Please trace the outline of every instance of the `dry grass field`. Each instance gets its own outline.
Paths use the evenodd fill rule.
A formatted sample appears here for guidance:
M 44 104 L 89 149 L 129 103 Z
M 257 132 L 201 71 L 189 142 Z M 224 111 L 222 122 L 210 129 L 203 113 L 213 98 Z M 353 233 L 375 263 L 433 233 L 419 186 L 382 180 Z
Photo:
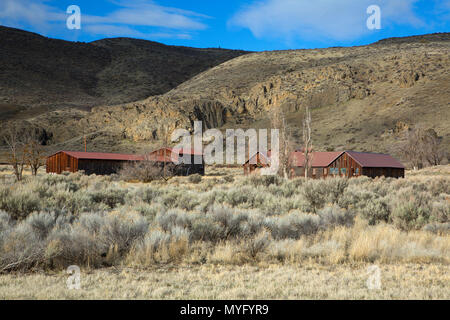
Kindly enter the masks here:
M 206 176 L 175 177 L 166 182 L 157 180 L 147 184 L 126 182 L 117 177 L 84 176 L 80 174 L 27 176 L 22 183 L 15 183 L 7 168 L 0 169 L 0 299 L 303 299 L 450 299 L 450 214 L 450 166 L 440 166 L 407 173 L 406 179 L 331 179 L 305 182 L 302 178 L 288 181 L 274 177 L 242 177 L 240 168 L 208 168 Z M 69 275 L 64 270 L 73 263 L 81 267 L 81 290 L 68 290 L 66 284 Z M 381 289 L 368 289 L 367 282 L 370 276 L 368 267 L 376 264 L 380 269 Z
M 284 264 L 231 266 L 210 264 L 201 266 L 169 266 L 152 269 L 114 268 L 91 271 L 81 271 L 81 290 L 70 290 L 66 288 L 67 275 L 62 272 L 56 273 L 17 274 L 0 276 L 0 299 L 226 299 L 399 299 L 449 299 L 450 269 L 448 265 L 420 264 L 381 264 L 381 290 L 369 290 L 366 285 L 367 277 L 367 265 L 328 265 L 306 262 L 301 264 Z

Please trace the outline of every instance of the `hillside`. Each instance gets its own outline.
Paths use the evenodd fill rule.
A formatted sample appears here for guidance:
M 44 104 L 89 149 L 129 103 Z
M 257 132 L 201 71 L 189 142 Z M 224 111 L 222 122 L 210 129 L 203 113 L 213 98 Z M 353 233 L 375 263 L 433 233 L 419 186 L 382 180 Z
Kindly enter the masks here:
M 288 122 L 298 139 L 301 135 L 301 124 L 302 112 L 305 105 L 311 106 L 313 122 L 313 142 L 316 150 L 338 150 L 351 149 L 363 151 L 389 152 L 398 155 L 392 147 L 402 131 L 416 124 L 435 129 L 446 147 L 450 151 L 450 54 L 450 33 L 444 33 L 413 37 L 386 39 L 370 45 L 357 47 L 262 52 L 242 55 L 196 75 L 165 94 L 153 96 L 139 101 L 111 106 L 98 106 L 89 111 L 74 109 L 52 111 L 39 116 L 29 116 L 29 120 L 40 125 L 53 134 L 52 149 L 83 149 L 82 136 L 86 133 L 90 150 L 138 152 L 152 148 L 161 137 L 161 128 L 192 128 L 192 122 L 200 118 L 208 128 L 215 127 L 223 128 L 241 127 L 266 128 L 270 126 L 268 116 L 273 109 L 283 107 L 288 113 Z
M 94 106 L 129 102 L 164 93 L 197 74 L 230 59 L 245 53 L 241 51 L 218 49 L 202 49 L 172 46 L 150 41 L 124 38 L 105 39 L 89 43 L 73 42 L 47 38 L 31 32 L 0 26 L 0 95 L 1 119 L 10 118 L 27 118 L 47 111 L 69 107 L 84 109 Z

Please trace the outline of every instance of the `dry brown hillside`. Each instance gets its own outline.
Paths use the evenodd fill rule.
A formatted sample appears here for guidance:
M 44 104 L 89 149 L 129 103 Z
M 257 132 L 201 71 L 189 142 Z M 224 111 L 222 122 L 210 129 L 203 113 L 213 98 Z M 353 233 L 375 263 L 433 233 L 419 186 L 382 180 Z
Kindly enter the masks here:
M 53 148 L 73 148 L 82 149 L 82 131 L 86 131 L 91 149 L 115 151 L 120 150 L 136 151 L 147 148 L 160 138 L 161 126 L 191 128 L 193 120 L 202 119 L 207 127 L 269 127 L 267 116 L 273 108 L 285 108 L 289 113 L 289 122 L 295 130 L 300 127 L 303 107 L 307 104 L 313 108 L 313 143 L 317 149 L 353 149 L 363 151 L 392 151 L 391 147 L 404 128 L 417 124 L 432 128 L 443 138 L 448 150 L 450 143 L 450 33 L 403 38 L 388 39 L 370 45 L 357 47 L 263 52 L 240 56 L 197 75 L 165 94 L 130 103 L 113 106 L 96 107 L 89 112 L 77 110 L 55 111 L 32 119 L 54 133 Z

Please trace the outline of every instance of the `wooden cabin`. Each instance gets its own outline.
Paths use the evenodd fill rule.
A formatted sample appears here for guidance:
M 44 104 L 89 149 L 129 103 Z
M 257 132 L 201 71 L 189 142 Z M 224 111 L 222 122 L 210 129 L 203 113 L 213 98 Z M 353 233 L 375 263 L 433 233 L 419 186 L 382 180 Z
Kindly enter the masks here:
M 266 167 L 270 165 L 270 160 L 271 152 L 269 151 L 266 153 L 258 152 L 246 162 L 245 162 L 243 166 L 244 170 L 244 175 L 253 174 L 259 174 L 261 169 Z
M 47 157 L 46 164 L 46 172 L 49 173 L 75 172 L 82 170 L 87 174 L 93 174 L 104 175 L 116 173 L 122 168 L 123 164 L 128 162 L 144 160 L 144 157 L 139 155 L 123 154 L 110 153 L 88 152 L 66 151 L 60 151 Z
M 399 161 L 387 154 L 370 153 L 350 151 L 344 151 L 342 152 L 313 152 L 311 156 L 311 168 L 308 176 L 314 178 L 324 178 L 330 176 L 355 177 L 364 175 L 373 178 L 381 176 L 399 178 L 404 176 L 405 167 Z M 257 173 L 259 168 L 266 167 L 270 164 L 270 152 L 266 155 L 257 153 L 244 164 L 244 174 Z M 299 151 L 292 152 L 290 158 L 292 166 L 290 174 L 291 177 L 299 177 L 304 176 L 304 165 L 305 161 L 303 152 Z

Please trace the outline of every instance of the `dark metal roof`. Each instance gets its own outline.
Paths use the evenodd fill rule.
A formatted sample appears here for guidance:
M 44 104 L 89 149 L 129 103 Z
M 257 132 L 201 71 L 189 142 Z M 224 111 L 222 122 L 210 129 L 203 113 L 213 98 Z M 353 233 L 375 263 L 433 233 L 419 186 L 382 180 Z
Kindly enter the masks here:
M 311 166 L 314 167 L 326 167 L 328 166 L 341 155 L 345 152 L 312 152 L 311 155 L 312 161 Z M 297 151 L 292 153 L 293 163 L 294 166 L 303 167 L 305 162 L 305 158 L 303 153 Z
M 312 152 L 312 167 L 326 167 L 339 157 L 344 152 Z M 290 158 L 291 157 L 293 165 L 299 167 L 303 167 L 305 158 L 303 153 L 299 151 L 291 152 Z M 264 153 L 258 152 L 245 163 L 251 163 L 250 161 L 256 162 L 253 159 L 259 154 L 260 156 L 259 161 L 263 164 L 268 164 L 269 160 L 271 156 L 271 151 L 268 151 L 266 156 Z
M 396 168 L 405 168 L 403 164 L 401 164 L 398 160 L 387 154 L 373 153 L 360 152 L 350 151 L 346 151 L 347 154 L 354 159 L 357 163 L 363 167 L 373 167 Z

